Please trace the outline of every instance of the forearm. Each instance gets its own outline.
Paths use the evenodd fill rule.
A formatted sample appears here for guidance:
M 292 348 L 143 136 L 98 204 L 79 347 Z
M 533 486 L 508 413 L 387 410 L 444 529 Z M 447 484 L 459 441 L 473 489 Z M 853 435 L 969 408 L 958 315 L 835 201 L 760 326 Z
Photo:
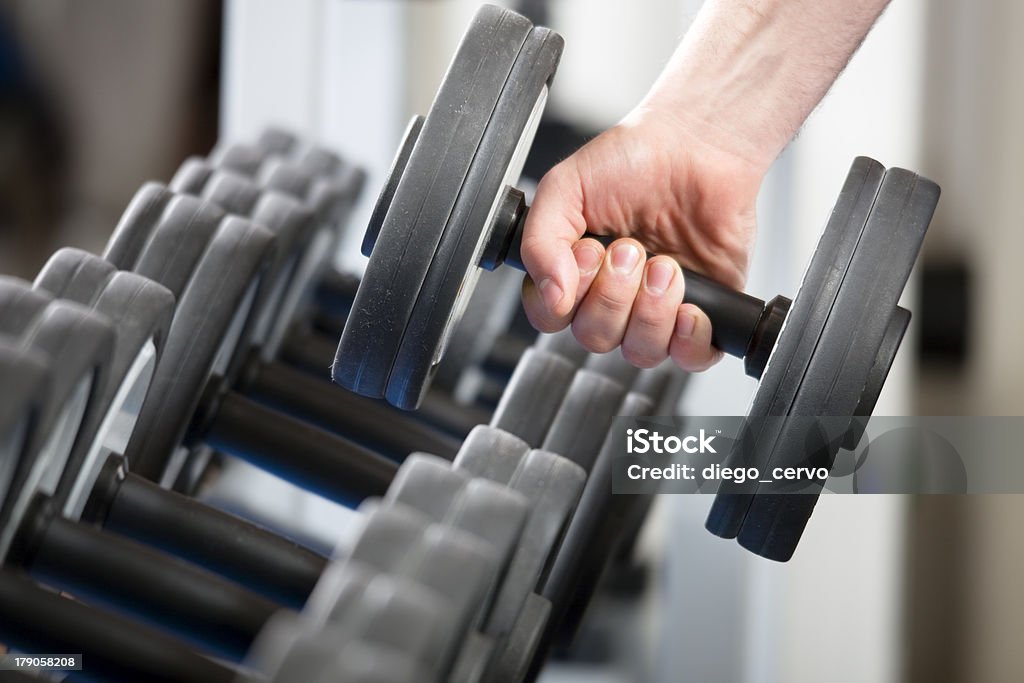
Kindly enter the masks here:
M 798 130 L 847 63 L 889 0 L 707 0 L 679 47 L 641 106 L 666 112 L 684 121 L 707 141 L 759 167 L 767 168 Z

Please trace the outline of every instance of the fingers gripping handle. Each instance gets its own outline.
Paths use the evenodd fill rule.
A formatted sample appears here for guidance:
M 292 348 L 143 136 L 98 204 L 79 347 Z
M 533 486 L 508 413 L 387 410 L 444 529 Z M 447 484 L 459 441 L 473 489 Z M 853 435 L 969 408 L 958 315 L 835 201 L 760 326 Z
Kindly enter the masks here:
M 783 316 L 769 315 L 773 306 L 778 306 L 775 300 L 770 304 L 750 295 L 734 290 L 691 270 L 683 268 L 685 287 L 683 302 L 694 304 L 707 314 L 712 324 L 712 344 L 725 353 L 741 358 L 754 354 L 755 347 L 770 341 L 773 345 Z M 497 212 L 492 233 L 481 264 L 490 271 L 503 263 L 525 272 L 520 252 L 524 225 L 529 209 L 521 192 L 513 188 L 506 188 L 505 195 Z M 616 238 L 612 236 L 587 233 L 583 237 L 594 239 L 607 246 Z M 747 373 L 759 378 L 764 366 L 758 362 L 753 368 L 748 364 Z

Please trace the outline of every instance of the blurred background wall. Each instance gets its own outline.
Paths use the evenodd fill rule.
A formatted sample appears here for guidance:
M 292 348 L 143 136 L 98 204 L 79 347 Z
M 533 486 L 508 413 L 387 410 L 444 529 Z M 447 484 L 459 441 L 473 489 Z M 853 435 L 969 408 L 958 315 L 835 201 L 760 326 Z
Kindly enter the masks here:
M 221 5 L 203 0 L 183 0 L 179 2 L 107 0 L 1 0 L 0 9 L 0 271 L 32 277 L 53 250 L 66 244 L 95 250 L 103 246 L 126 203 L 143 180 L 167 178 L 187 154 L 206 152 L 216 139 L 220 73 Z
M 207 152 L 218 136 L 248 137 L 268 124 L 283 124 L 323 141 L 366 166 L 371 177 L 356 227 L 366 216 L 408 116 L 426 110 L 476 0 L 108 0 L 2 0 L 0 9 L 0 271 L 31 277 L 53 249 L 66 244 L 99 250 L 129 198 L 145 179 L 167 179 L 185 156 Z M 754 681 L 1003 681 L 1024 679 L 1024 658 L 1017 642 L 1024 629 L 1024 592 L 1017 590 L 1017 577 L 1024 574 L 1024 541 L 1016 530 L 1024 516 L 1019 496 L 823 499 L 794 561 L 782 566 L 757 559 L 702 530 L 709 499 L 678 496 L 661 499 L 642 541 L 654 573 L 641 608 L 625 612 L 612 599 L 595 604 L 593 622 L 604 625 L 614 663 L 552 667 L 551 680 Z M 895 0 L 829 96 L 776 164 L 761 194 L 759 239 L 749 289 L 756 294 L 793 293 L 852 156 L 863 153 L 920 171 L 941 183 L 943 194 L 917 274 L 904 302 L 916 315 L 878 412 L 890 414 L 1024 414 L 1022 268 L 1024 211 L 1018 199 L 1024 174 L 1024 41 L 1024 4 L 997 0 Z M 533 13 L 565 35 L 567 46 L 548 108 L 552 132 L 532 164 L 534 172 L 621 117 L 646 90 L 701 5 L 699 0 L 534 0 L 505 3 Z M 698 378 L 680 409 L 695 414 L 743 413 L 754 387 L 728 362 Z M 356 228 L 339 261 L 356 271 L 363 263 L 351 247 L 360 237 Z

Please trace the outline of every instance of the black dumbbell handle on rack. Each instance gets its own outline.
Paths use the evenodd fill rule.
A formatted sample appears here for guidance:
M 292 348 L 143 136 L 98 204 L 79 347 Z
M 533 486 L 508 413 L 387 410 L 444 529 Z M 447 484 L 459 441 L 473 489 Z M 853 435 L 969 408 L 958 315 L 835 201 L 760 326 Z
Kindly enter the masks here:
M 384 495 L 397 469 L 396 463 L 345 438 L 271 409 L 233 391 L 225 390 L 225 380 L 209 381 L 184 441 L 188 448 L 202 442 L 217 450 L 244 459 L 297 485 L 335 501 L 354 505 L 366 498 Z M 141 452 L 132 464 L 135 472 L 148 479 L 159 480 L 166 464 L 166 454 Z
M 429 452 L 443 457 L 454 458 L 461 441 L 446 433 L 395 411 L 388 406 L 345 391 L 339 391 L 338 386 L 281 363 L 263 362 L 254 352 L 239 374 L 235 389 L 245 395 L 284 413 L 294 415 L 332 432 L 340 433 L 366 447 L 400 460 L 410 453 L 418 451 Z
M 708 315 L 712 324 L 712 344 L 725 353 L 744 359 L 746 374 L 759 379 L 782 326 L 790 301 L 784 297 L 776 297 L 768 302 L 727 287 L 704 276 L 683 268 L 686 284 L 683 302 L 695 304 Z M 480 265 L 490 270 L 504 263 L 525 272 L 520 253 L 523 230 L 529 209 L 521 191 L 507 187 Z M 606 245 L 613 241 L 613 237 L 588 233 L 584 236 L 595 239 Z
M 22 567 L 42 583 L 102 604 L 109 604 L 160 624 L 182 638 L 213 648 L 222 656 L 241 660 L 262 626 L 282 605 L 194 565 L 91 526 L 62 518 L 54 499 L 40 495 L 33 502 L 12 547 L 10 563 Z
M 487 423 L 491 415 L 477 406 L 459 404 L 444 392 L 428 391 L 418 410 L 411 413 L 407 416 L 425 422 L 460 440 L 477 425 Z M 334 360 L 337 342 L 311 330 L 296 329 L 288 338 L 282 348 L 280 357 L 290 365 L 319 377 L 325 377 L 324 383 L 330 386 L 328 369 Z M 380 402 L 355 394 L 345 392 L 345 399 L 339 398 L 339 393 L 332 394 L 331 400 L 351 403 L 354 412 L 370 408 Z M 254 393 L 255 389 L 247 388 L 246 393 Z
M 123 457 L 110 457 L 98 478 L 82 518 L 114 533 L 160 548 L 240 583 L 285 605 L 296 608 L 303 606 L 328 562 L 324 556 L 288 539 L 249 522 L 201 503 L 192 498 L 163 488 L 126 470 Z
M 81 654 L 83 671 L 89 679 L 133 683 L 142 680 L 154 683 L 230 683 L 237 678 L 234 670 L 199 654 L 179 641 L 144 625 L 96 609 L 39 586 L 23 575 L 12 571 L 0 570 L 0 641 L 23 652 L 56 652 Z

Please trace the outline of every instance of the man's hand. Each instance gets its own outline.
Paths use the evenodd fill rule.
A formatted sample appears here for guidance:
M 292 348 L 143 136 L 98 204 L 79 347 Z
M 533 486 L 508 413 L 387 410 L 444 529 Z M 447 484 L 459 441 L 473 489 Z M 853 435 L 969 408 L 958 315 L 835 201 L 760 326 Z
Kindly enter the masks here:
M 693 305 L 679 305 L 686 287 L 678 263 L 738 289 L 744 284 L 755 230 L 755 199 L 764 173 L 824 95 L 886 5 L 889 0 L 706 0 L 689 31 L 646 98 L 632 114 L 550 171 L 541 181 L 523 233 L 522 257 L 530 276 L 524 286 L 524 304 L 531 321 L 540 331 L 556 331 L 571 323 L 576 337 L 589 351 L 607 352 L 621 345 L 624 357 L 636 366 L 651 367 L 669 355 L 683 368 L 694 372 L 709 367 L 722 355 L 710 347 L 710 321 Z M 623 236 L 606 250 L 594 240 L 579 240 L 585 231 Z M 645 262 L 643 248 L 660 255 Z
M 693 127 L 673 117 L 641 108 L 551 170 L 541 181 L 523 233 L 522 257 L 530 275 L 524 284 L 524 302 L 530 321 L 541 331 L 554 332 L 571 323 L 575 337 L 590 351 L 604 353 L 621 345 L 623 357 L 638 367 L 654 367 L 669 355 L 683 368 L 695 372 L 711 367 L 722 355 L 710 346 L 711 326 L 706 314 L 691 304 L 680 305 L 686 287 L 680 264 L 738 289 L 745 281 L 755 229 L 755 200 L 764 170 L 741 156 L 688 136 Z M 623 236 L 606 249 L 594 239 L 579 239 L 585 231 Z M 659 255 L 645 260 L 644 248 Z

